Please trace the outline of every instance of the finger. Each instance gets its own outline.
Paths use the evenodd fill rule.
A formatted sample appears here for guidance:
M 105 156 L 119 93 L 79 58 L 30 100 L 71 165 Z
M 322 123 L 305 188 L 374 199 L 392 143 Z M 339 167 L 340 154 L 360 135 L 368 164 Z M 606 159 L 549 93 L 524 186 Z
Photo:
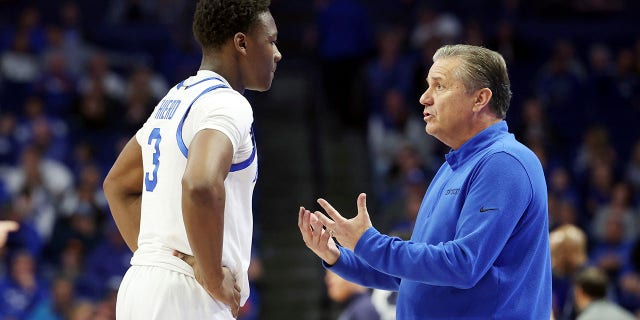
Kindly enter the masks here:
M 299 229 L 302 231 L 303 229 L 303 218 L 305 210 L 305 208 L 301 206 L 299 209 L 298 224 Z
M 312 233 L 314 237 L 317 236 L 321 235 L 321 233 L 323 229 L 323 223 L 319 220 L 317 211 L 316 213 L 312 214 L 310 214 L 310 223 L 313 228 L 313 232 Z
M 317 200 L 321 207 L 325 209 L 326 213 L 335 221 L 339 220 L 344 219 L 339 213 L 336 209 L 335 209 L 325 200 L 321 198 Z
M 192 256 L 185 254 L 182 259 L 184 261 L 192 267 L 194 267 L 196 264 L 196 260 L 194 256 Z
M 320 237 L 320 243 L 324 244 L 328 244 L 329 240 L 332 236 L 330 231 L 328 230 L 324 230 Z
M 312 215 L 310 211 L 309 210 L 305 210 L 304 216 L 305 218 L 305 226 L 304 226 L 308 234 L 311 234 L 314 230 L 314 228 L 311 222 L 312 218 Z
M 334 229 L 336 225 L 335 221 L 334 221 L 330 219 L 322 213 L 318 211 L 317 210 L 314 214 L 314 216 L 318 219 L 320 223 L 329 229 L 335 231 L 333 232 L 337 231 Z
M 361 193 L 358 197 L 357 202 L 358 211 L 358 215 L 363 215 L 363 216 L 368 218 L 368 213 L 366 203 L 366 195 L 365 193 Z
M 177 250 L 173 250 L 172 255 L 181 259 L 183 259 L 185 255 L 185 254 Z

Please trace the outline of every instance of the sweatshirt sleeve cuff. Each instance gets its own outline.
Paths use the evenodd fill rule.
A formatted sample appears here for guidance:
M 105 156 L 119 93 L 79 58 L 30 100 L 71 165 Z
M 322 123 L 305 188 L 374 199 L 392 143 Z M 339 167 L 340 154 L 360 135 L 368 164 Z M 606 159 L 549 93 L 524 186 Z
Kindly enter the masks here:
M 354 247 L 354 252 L 357 256 L 361 256 L 361 254 L 368 248 L 367 244 L 370 240 L 372 238 L 380 234 L 378 230 L 377 230 L 372 226 L 364 232 L 356 244 L 355 249 Z
M 341 246 L 337 246 L 340 252 L 340 255 L 335 263 L 336 264 L 330 265 L 323 260 L 322 261 L 322 265 L 325 269 L 329 269 L 337 271 L 343 269 L 345 266 L 345 261 L 349 260 L 349 255 L 351 254 L 348 249 L 344 248 Z

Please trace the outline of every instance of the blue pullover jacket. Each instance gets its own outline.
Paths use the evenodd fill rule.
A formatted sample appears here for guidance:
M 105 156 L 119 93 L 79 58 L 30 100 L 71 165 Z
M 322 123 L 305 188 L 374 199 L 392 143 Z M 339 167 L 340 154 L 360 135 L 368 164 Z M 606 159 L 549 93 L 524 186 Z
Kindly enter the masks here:
M 353 252 L 340 246 L 341 255 L 334 266 L 326 266 L 346 279 L 366 286 L 399 291 L 396 311 L 398 319 L 549 319 L 551 311 L 551 268 L 548 236 L 547 189 L 542 167 L 534 153 L 516 140 L 508 131 L 507 123 L 503 121 L 480 132 L 456 150 L 450 151 L 424 196 L 411 239 L 407 241 L 381 234 L 373 226 L 362 235 Z

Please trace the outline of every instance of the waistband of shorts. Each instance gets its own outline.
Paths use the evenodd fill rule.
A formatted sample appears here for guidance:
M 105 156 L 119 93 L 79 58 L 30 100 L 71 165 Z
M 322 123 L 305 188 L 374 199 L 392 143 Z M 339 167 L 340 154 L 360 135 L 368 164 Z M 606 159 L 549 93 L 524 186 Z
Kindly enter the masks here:
M 137 249 L 130 261 L 131 265 L 149 266 L 153 266 L 181 273 L 194 278 L 193 268 L 183 260 L 173 255 L 173 249 L 165 247 L 156 247 L 142 246 Z

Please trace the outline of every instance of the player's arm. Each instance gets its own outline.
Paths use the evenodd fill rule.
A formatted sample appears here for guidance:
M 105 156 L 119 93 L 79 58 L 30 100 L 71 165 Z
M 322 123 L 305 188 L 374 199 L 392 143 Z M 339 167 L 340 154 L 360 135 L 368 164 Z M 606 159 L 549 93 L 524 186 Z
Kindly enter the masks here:
M 106 197 L 115 222 L 126 243 L 133 252 L 138 248 L 137 242 L 140 228 L 141 201 L 143 178 L 143 166 L 142 155 L 140 146 L 134 136 L 124 147 L 105 179 L 103 186 L 104 192 Z
M 182 180 L 182 203 L 183 217 L 189 242 L 205 288 L 216 299 L 231 306 L 233 311 L 233 304 L 237 304 L 234 289 L 235 280 L 230 277 L 230 273 L 224 271 L 221 264 L 222 258 L 224 224 L 225 192 L 224 182 L 231 166 L 233 153 L 233 146 L 228 137 L 220 131 L 212 129 L 203 129 L 196 134 L 189 147 L 187 165 Z

